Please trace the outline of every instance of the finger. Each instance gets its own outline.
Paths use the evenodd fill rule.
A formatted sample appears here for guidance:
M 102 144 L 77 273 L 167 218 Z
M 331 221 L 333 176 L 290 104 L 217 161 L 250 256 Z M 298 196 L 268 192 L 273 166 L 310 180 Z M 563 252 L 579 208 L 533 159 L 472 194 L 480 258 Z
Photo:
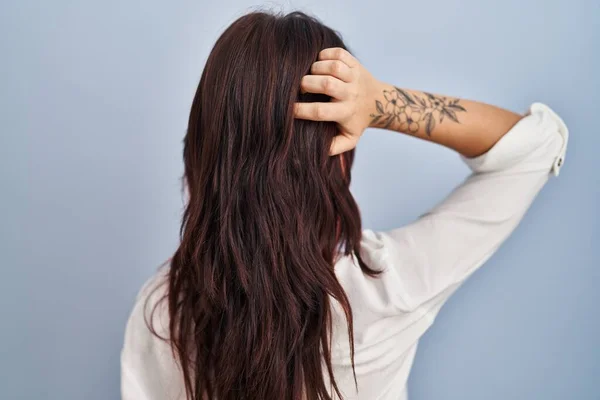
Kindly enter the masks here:
M 329 155 L 332 156 L 351 150 L 356 147 L 356 139 L 342 134 L 338 134 L 333 140 L 331 145 Z
M 348 91 L 347 84 L 339 79 L 329 75 L 305 75 L 301 80 L 300 88 L 306 92 L 315 93 L 319 93 L 328 95 L 339 100 L 342 100 L 347 98 Z
M 330 75 L 339 79 L 345 82 L 350 82 L 353 77 L 352 70 L 344 62 L 337 60 L 326 60 L 322 61 L 318 61 L 312 64 L 311 69 L 311 74 L 316 75 Z
M 346 117 L 345 106 L 340 103 L 298 102 L 294 106 L 294 115 L 296 118 L 316 121 L 334 121 L 339 122 Z
M 340 47 L 336 47 L 332 48 L 327 48 L 319 52 L 318 60 L 338 60 L 344 62 L 348 67 L 352 68 L 356 67 L 359 63 L 357 59 L 351 54 L 346 50 Z

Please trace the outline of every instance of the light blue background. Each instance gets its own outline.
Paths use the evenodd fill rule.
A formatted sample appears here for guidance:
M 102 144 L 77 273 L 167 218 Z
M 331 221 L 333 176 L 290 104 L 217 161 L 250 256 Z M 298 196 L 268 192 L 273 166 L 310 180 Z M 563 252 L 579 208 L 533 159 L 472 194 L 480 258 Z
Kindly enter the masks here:
M 0 223 L 2 274 L 0 281 L 0 399 L 107 400 L 119 397 L 119 353 L 126 319 L 139 286 L 176 249 L 180 212 L 181 143 L 192 98 L 206 58 L 220 31 L 256 3 L 240 1 L 18 1 L 4 1 L 0 7 L 0 174 L 2 215 Z M 600 181 L 598 177 L 600 80 L 600 5 L 596 0 L 414 1 L 333 1 L 313 0 L 266 4 L 277 9 L 311 11 L 340 32 L 357 56 L 379 78 L 398 85 L 484 101 L 522 112 L 532 101 L 546 102 L 570 125 L 571 137 L 566 162 L 559 178 L 550 181 L 518 229 L 489 263 L 472 277 L 449 302 L 421 344 L 409 385 L 412 400 L 600 399 L 600 245 Z M 359 145 L 352 187 L 362 209 L 365 228 L 388 229 L 408 222 L 439 200 L 468 173 L 456 153 L 395 133 L 369 131 Z

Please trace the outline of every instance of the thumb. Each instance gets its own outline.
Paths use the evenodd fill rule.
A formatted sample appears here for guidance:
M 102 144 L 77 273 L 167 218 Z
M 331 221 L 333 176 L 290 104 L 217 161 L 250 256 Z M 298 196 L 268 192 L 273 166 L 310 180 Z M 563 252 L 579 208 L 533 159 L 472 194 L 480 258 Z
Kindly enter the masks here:
M 357 141 L 359 139 L 342 133 L 341 133 L 334 137 L 331 145 L 329 155 L 332 156 L 351 150 L 356 147 Z

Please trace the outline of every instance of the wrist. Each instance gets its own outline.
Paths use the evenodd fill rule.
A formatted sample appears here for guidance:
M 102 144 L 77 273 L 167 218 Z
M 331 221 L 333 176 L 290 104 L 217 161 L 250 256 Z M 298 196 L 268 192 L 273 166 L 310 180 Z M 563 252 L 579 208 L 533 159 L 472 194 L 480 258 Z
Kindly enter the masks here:
M 380 81 L 375 78 L 368 97 L 366 114 L 369 119 L 369 127 L 374 128 L 379 128 L 385 125 L 385 118 L 383 118 L 385 114 L 385 101 L 384 92 L 393 89 L 393 86 Z

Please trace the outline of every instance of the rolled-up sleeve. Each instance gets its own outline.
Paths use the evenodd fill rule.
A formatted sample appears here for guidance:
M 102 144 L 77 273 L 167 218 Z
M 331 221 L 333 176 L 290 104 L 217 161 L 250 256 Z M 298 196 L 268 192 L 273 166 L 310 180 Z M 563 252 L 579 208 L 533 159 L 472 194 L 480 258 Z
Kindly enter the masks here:
M 386 273 L 394 282 L 403 307 L 409 312 L 424 304 L 437 304 L 472 273 L 487 261 L 517 226 L 536 197 L 551 175 L 557 175 L 564 164 L 568 135 L 567 127 L 561 118 L 545 104 L 534 103 L 522 119 L 515 125 L 486 153 L 474 158 L 461 157 L 473 172 L 439 204 L 409 225 L 395 229 L 373 233 L 381 245 L 381 256 L 385 257 Z

